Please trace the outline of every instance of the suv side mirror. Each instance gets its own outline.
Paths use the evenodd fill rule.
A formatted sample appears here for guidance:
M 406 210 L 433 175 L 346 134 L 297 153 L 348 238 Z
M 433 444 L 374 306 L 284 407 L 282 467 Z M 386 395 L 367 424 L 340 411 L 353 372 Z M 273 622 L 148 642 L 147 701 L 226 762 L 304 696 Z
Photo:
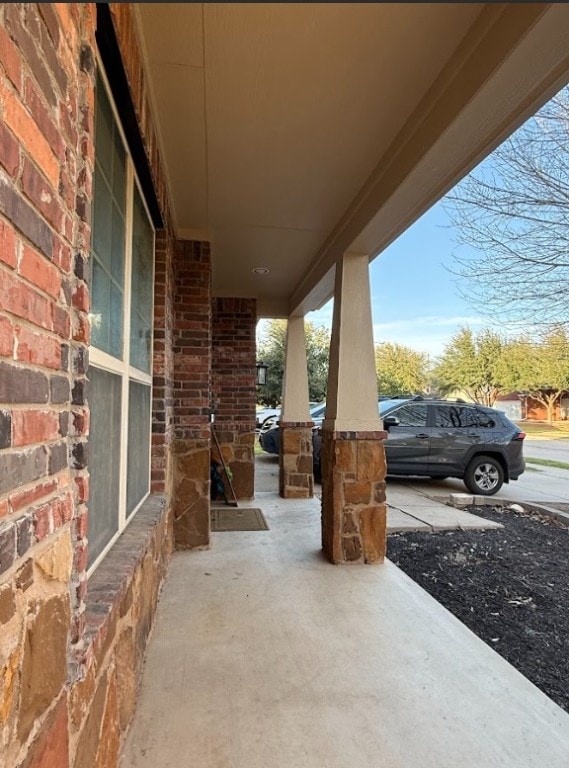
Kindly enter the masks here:
M 392 415 L 387 415 L 383 420 L 383 425 L 385 430 L 389 430 L 390 427 L 399 426 L 400 421 L 397 417 Z

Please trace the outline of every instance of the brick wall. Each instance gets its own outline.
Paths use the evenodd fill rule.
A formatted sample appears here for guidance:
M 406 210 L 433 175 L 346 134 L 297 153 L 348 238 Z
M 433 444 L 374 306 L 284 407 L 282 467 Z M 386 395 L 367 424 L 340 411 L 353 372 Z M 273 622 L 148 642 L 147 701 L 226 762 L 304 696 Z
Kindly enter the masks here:
M 175 283 L 173 345 L 174 358 L 172 467 L 170 489 L 174 515 L 174 531 L 176 547 L 181 549 L 208 547 L 210 538 L 209 478 L 210 430 L 209 420 L 210 408 L 211 347 L 211 260 L 209 244 L 204 242 L 178 241 L 175 249 L 174 272 Z
M 86 537 L 88 485 L 86 466 L 89 414 L 85 397 L 89 334 L 88 254 L 90 238 L 91 177 L 93 164 L 94 5 L 3 4 L 0 10 L 0 546 L 0 677 L 3 682 L 0 711 L 3 726 L 0 750 L 12 766 L 37 745 L 40 730 L 64 699 L 68 665 L 83 634 L 86 585 Z M 61 717 L 66 722 L 65 705 Z
M 215 298 L 212 303 L 212 397 L 215 408 L 215 431 L 225 461 L 231 468 L 235 493 L 238 499 L 251 499 L 254 494 L 254 457 L 256 390 L 256 332 L 257 316 L 255 299 L 227 298 Z
M 174 371 L 173 334 L 174 306 L 174 240 L 167 230 L 161 230 L 156 233 L 155 248 L 154 334 L 153 373 L 152 444 L 151 477 L 151 493 L 164 493 L 166 489 L 168 454 L 171 443 L 173 424 L 173 393 Z
M 133 713 L 137 679 L 159 592 L 173 543 L 171 513 L 163 498 L 151 498 L 92 577 L 87 582 L 89 409 L 86 401 L 89 334 L 90 220 L 92 195 L 96 9 L 95 4 L 42 4 L 0 5 L 0 681 L 0 763 L 20 768 L 79 765 L 116 766 L 121 738 Z M 164 179 L 149 110 L 144 117 L 143 138 L 166 228 L 157 233 L 154 374 L 152 491 L 164 491 L 172 416 L 173 355 L 172 342 L 174 245 Z M 123 21 L 132 13 L 128 4 L 115 11 L 119 41 L 129 63 L 140 61 L 135 37 Z M 145 88 L 138 88 L 135 101 L 139 115 L 147 108 Z

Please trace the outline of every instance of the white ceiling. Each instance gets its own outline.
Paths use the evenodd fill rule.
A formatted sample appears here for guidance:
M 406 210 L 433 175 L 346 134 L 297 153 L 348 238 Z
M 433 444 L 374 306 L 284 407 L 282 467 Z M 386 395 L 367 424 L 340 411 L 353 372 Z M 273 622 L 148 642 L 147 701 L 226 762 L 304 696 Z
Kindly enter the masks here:
M 475 95 L 541 19 L 548 5 L 530 4 L 534 10 L 518 10 L 514 25 L 503 9 L 517 4 L 427 3 L 423 4 L 357 3 L 136 3 L 143 46 L 179 237 L 211 239 L 214 258 L 214 294 L 259 297 L 262 314 L 286 314 L 302 304 L 305 310 L 327 297 L 329 281 L 317 286 L 337 257 L 337 249 L 352 245 L 388 200 L 366 194 L 371 180 L 385 178 L 397 148 L 411 147 L 415 129 L 439 105 L 444 116 L 444 95 L 456 89 L 446 127 L 457 118 L 461 93 Z M 494 36 L 496 64 L 488 73 L 469 69 L 474 59 L 493 62 L 483 45 Z M 553 82 L 552 71 L 568 48 L 542 62 L 541 81 Z M 484 139 L 487 143 L 504 117 L 496 107 L 496 124 L 486 118 Z M 360 241 L 370 252 L 381 239 L 376 232 Z M 441 185 L 436 163 L 430 162 L 428 179 Z M 270 274 L 261 278 L 251 271 L 256 265 L 270 268 Z M 390 195 L 411 177 L 411 167 L 399 179 Z M 452 165 L 466 163 L 464 146 Z M 399 223 L 394 219 L 381 225 L 395 232 Z M 412 218 L 404 204 L 397 221 Z M 567 13 L 552 26 L 567 22 Z M 464 81 L 457 90 L 458 74 Z

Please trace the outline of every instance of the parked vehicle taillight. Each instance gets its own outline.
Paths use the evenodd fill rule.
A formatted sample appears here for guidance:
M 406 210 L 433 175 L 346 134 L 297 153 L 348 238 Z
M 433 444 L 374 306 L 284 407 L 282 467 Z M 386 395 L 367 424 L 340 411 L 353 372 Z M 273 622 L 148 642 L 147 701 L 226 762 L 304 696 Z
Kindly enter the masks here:
M 517 440 L 521 440 L 525 439 L 526 435 L 526 433 L 524 432 L 520 432 L 512 439 Z

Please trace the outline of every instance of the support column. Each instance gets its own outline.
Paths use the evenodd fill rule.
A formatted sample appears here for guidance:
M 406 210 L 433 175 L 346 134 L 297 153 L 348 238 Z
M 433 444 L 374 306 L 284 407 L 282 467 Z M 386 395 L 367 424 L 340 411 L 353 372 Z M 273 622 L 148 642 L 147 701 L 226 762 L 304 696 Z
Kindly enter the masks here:
M 383 441 L 386 437 L 379 415 L 370 294 L 368 255 L 346 253 L 336 265 L 333 321 L 326 417 L 323 424 L 322 461 L 322 545 L 327 558 L 334 563 L 382 563 L 386 547 L 385 463 Z
M 313 493 L 312 427 L 313 423 L 310 418 L 308 381 L 304 321 L 303 316 L 292 316 L 288 319 L 283 386 L 283 392 L 280 428 L 279 479 L 279 491 L 282 498 L 311 498 Z
M 208 242 L 177 241 L 175 249 L 175 283 L 173 339 L 174 373 L 172 413 L 173 435 L 169 469 L 169 487 L 173 510 L 175 547 L 179 549 L 197 549 L 210 547 L 210 425 L 211 329 L 211 256 Z

